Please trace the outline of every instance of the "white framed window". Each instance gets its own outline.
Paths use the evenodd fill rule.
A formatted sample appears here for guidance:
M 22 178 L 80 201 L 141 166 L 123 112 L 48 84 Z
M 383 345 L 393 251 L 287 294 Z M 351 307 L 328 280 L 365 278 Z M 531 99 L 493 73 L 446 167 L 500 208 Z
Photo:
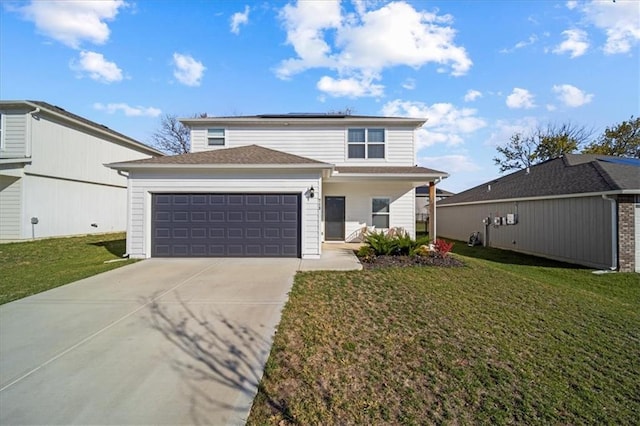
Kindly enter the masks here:
M 207 131 L 207 140 L 209 146 L 225 146 L 225 129 L 221 128 L 208 128 Z
M 390 203 L 391 199 L 388 197 L 374 197 L 371 202 L 372 220 L 372 225 L 376 228 L 389 228 L 390 220 Z
M 348 145 L 348 158 L 353 159 L 385 159 L 385 128 L 349 128 L 347 137 Z

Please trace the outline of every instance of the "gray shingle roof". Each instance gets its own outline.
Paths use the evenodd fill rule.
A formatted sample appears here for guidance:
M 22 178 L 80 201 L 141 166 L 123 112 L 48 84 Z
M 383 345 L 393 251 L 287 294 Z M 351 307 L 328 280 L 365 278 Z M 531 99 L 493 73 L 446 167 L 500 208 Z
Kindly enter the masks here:
M 416 166 L 401 167 L 387 166 L 341 166 L 334 168 L 338 173 L 349 174 L 426 174 L 448 176 L 447 173 L 427 168 Z
M 319 166 L 330 165 L 316 160 L 262 147 L 257 145 L 251 145 L 239 147 L 222 149 L 168 156 L 139 160 L 128 162 L 125 164 L 138 165 L 210 165 L 275 165 L 279 164 L 286 165 L 311 165 L 315 164 Z
M 640 191 L 640 164 L 619 164 L 620 157 L 584 154 L 566 154 L 565 156 L 547 161 L 530 167 L 529 171 L 521 170 L 503 177 L 482 184 L 441 201 L 439 205 L 534 197 L 557 196 L 571 194 L 624 191 Z

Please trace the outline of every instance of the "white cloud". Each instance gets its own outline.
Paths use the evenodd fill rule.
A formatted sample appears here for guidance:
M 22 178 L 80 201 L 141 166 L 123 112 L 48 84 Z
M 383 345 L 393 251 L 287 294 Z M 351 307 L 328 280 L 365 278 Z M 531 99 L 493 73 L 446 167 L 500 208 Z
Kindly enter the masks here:
M 202 63 L 196 60 L 191 56 L 178 53 L 173 53 L 173 62 L 175 67 L 174 72 L 175 78 L 181 83 L 188 86 L 199 86 L 205 70 L 206 68 Z
M 511 94 L 507 96 L 506 100 L 506 104 L 509 108 L 514 109 L 522 109 L 520 108 L 529 109 L 535 107 L 534 98 L 535 96 L 525 89 L 519 88 L 514 88 Z
M 91 79 L 105 83 L 120 82 L 123 78 L 122 70 L 118 67 L 116 63 L 106 60 L 102 54 L 90 51 L 81 51 L 77 60 L 72 60 L 69 67 L 81 75 L 87 74 Z
M 570 0 L 566 2 L 566 6 L 569 10 L 573 10 L 574 9 L 578 6 L 578 2 L 575 0 Z
M 402 84 L 402 87 L 407 90 L 414 90 L 416 87 L 416 83 L 415 79 L 411 78 L 407 78 Z
M 123 0 L 99 1 L 68 0 L 64 1 L 40 1 L 32 0 L 29 4 L 18 9 L 27 20 L 32 21 L 36 25 L 37 31 L 72 48 L 77 49 L 85 41 L 96 44 L 103 44 L 108 40 L 110 33 L 109 28 L 105 21 L 110 21 L 114 19 L 120 9 L 128 6 Z
M 537 42 L 539 40 L 538 39 L 537 35 L 533 34 L 526 40 L 522 41 L 516 43 L 513 47 L 509 48 L 505 48 L 500 50 L 500 53 L 511 53 L 515 51 L 531 45 Z
M 367 9 L 371 4 L 355 2 L 356 13 L 343 13 L 338 1 L 301 1 L 294 5 L 288 4 L 282 9 L 280 16 L 287 32 L 287 43 L 293 47 L 297 56 L 282 61 L 275 71 L 279 78 L 285 79 L 311 68 L 326 68 L 337 72 L 339 79 L 368 79 L 372 76 L 379 76 L 386 67 L 409 66 L 417 69 L 426 64 L 433 63 L 448 69 L 452 75 L 462 75 L 468 72 L 472 64 L 465 49 L 453 43 L 456 32 L 451 26 L 452 16 L 418 11 L 404 1 L 395 1 L 376 9 Z
M 104 111 L 110 114 L 113 114 L 119 111 L 123 112 L 126 116 L 135 117 L 145 116 L 150 117 L 158 117 L 162 112 L 160 109 L 152 107 L 144 107 L 140 106 L 132 107 L 125 103 L 110 103 L 105 105 L 101 103 L 94 103 L 93 107 L 97 110 Z
M 498 120 L 495 124 L 491 126 L 491 132 L 489 138 L 485 141 L 485 145 L 493 147 L 502 146 L 510 140 L 511 136 L 517 133 L 527 135 L 531 133 L 534 129 L 538 128 L 539 124 L 538 120 L 533 117 L 526 117 L 514 121 L 502 120 Z
M 373 83 L 373 79 L 363 79 L 353 78 L 335 79 L 328 76 L 324 76 L 317 82 L 317 89 L 334 97 L 349 97 L 353 98 L 366 96 L 373 97 L 378 97 L 382 96 L 384 90 L 384 86 Z
M 471 90 L 468 90 L 464 97 L 464 101 L 467 102 L 472 102 L 479 98 L 483 96 L 481 92 L 477 90 L 469 89 Z
M 556 111 L 557 109 L 557 107 L 555 105 L 551 104 L 547 104 L 546 107 L 547 110 L 551 112 Z
M 566 37 L 565 40 L 553 49 L 553 53 L 559 54 L 570 53 L 571 58 L 579 57 L 585 53 L 589 47 L 588 37 L 585 31 L 578 29 L 570 29 L 562 32 L 562 35 Z
M 385 116 L 403 116 L 417 118 L 427 118 L 427 122 L 418 132 L 418 149 L 440 143 L 451 145 L 457 145 L 464 142 L 461 135 L 472 133 L 486 126 L 486 122 L 481 118 L 477 116 L 477 110 L 469 108 L 463 108 L 459 109 L 449 103 L 437 103 L 430 106 L 421 102 L 403 101 L 398 99 L 385 104 L 380 112 Z
M 580 9 L 587 21 L 605 32 L 607 40 L 603 49 L 606 54 L 616 54 L 629 52 L 640 40 L 640 3 L 636 0 L 601 1 L 593 0 L 581 6 Z
M 422 157 L 418 160 L 421 165 L 438 170 L 443 170 L 449 173 L 460 173 L 477 171 L 481 169 L 475 160 L 465 155 L 443 155 L 445 156 L 427 157 Z
M 589 103 L 593 98 L 594 94 L 588 94 L 576 87 L 568 84 L 561 85 L 554 85 L 552 89 L 558 96 L 558 98 L 565 106 L 572 107 L 579 107 Z
M 250 6 L 245 6 L 244 12 L 238 12 L 233 14 L 230 21 L 230 31 L 235 34 L 239 34 L 241 25 L 245 25 L 249 22 L 249 18 Z

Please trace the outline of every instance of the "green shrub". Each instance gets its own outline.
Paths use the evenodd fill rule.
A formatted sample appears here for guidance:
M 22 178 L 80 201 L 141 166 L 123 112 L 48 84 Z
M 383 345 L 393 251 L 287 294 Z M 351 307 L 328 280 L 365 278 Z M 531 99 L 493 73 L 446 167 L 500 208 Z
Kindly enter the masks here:
M 375 256 L 382 256 L 389 255 L 396 256 L 400 255 L 405 256 L 409 255 L 411 256 L 416 255 L 422 246 L 429 244 L 429 238 L 425 236 L 414 241 L 407 232 L 401 229 L 391 229 L 388 233 L 378 232 L 370 232 L 365 235 L 365 246 L 371 250 Z
M 396 236 L 389 236 L 382 232 L 369 232 L 365 238 L 365 243 L 374 251 L 375 255 L 381 256 L 382 255 L 392 255 L 396 253 L 397 247 L 397 241 Z
M 359 248 L 357 255 L 360 259 L 362 261 L 368 263 L 373 262 L 376 256 L 374 251 L 371 247 L 367 245 L 364 245 Z

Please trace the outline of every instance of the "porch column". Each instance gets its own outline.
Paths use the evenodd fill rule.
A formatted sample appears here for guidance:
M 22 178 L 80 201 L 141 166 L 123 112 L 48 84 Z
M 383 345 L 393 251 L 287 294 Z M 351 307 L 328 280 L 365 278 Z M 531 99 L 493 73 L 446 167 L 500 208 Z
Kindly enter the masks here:
M 436 187 L 435 182 L 431 181 L 433 182 L 429 182 L 429 227 L 428 231 L 431 242 L 435 241 L 436 237 Z

